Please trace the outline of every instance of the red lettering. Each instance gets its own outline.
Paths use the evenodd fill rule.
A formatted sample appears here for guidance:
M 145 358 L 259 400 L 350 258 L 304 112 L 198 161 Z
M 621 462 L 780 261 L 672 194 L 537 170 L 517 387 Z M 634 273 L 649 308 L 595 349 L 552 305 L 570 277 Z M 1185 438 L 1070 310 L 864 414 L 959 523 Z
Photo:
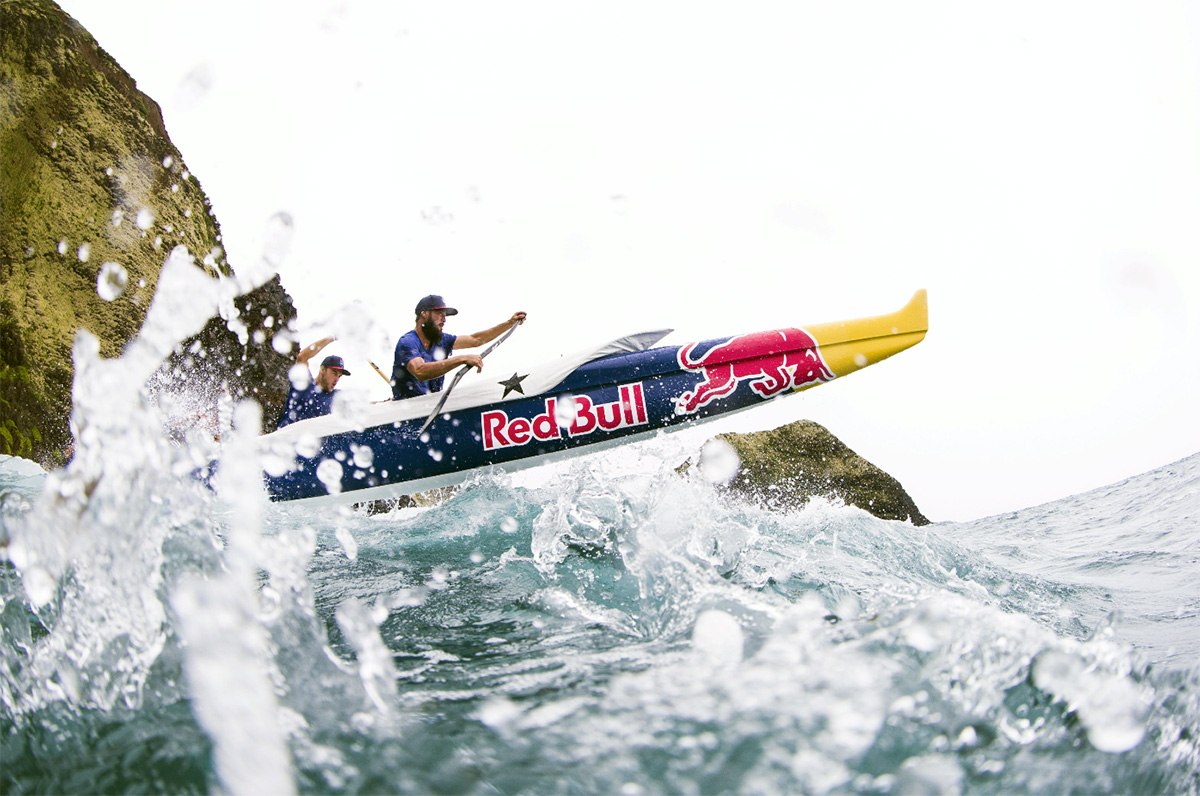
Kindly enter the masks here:
M 533 437 L 543 441 L 559 437 L 560 433 L 556 416 L 556 399 L 550 398 L 545 400 L 546 413 L 535 417 L 532 424 Z
M 636 419 L 633 424 L 642 424 L 648 422 L 647 412 L 643 390 L 642 383 L 638 382 L 633 385 L 631 389 L 634 396 L 634 406 L 636 415 Z
M 569 430 L 570 435 L 577 435 L 590 433 L 595 430 L 597 421 L 595 416 L 592 412 L 592 402 L 586 395 L 575 396 L 576 418 Z
M 596 407 L 596 415 L 600 427 L 606 430 L 613 430 L 620 427 L 622 423 L 620 408 L 620 401 L 608 404 L 601 404 Z
M 513 445 L 522 445 L 530 441 L 531 424 L 529 420 L 524 418 L 518 418 L 511 421 L 508 427 L 509 437 Z
M 503 436 L 508 417 L 504 411 L 492 411 L 482 414 L 482 425 L 485 450 L 491 450 L 498 447 L 504 447 L 512 444 Z
M 625 426 L 634 425 L 635 422 L 631 396 L 631 387 L 627 386 L 622 386 L 619 391 L 623 418 Z

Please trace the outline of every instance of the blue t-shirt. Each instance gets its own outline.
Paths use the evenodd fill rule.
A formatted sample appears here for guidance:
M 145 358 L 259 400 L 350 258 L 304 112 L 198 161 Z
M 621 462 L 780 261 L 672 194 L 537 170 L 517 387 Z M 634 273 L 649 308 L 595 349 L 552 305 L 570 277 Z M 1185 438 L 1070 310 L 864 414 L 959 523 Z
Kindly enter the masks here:
M 313 379 L 305 389 L 299 391 L 294 385 L 290 386 L 284 410 L 277 424 L 277 429 L 300 420 L 327 415 L 331 413 L 335 390 L 330 392 L 324 392 Z
M 418 357 L 428 363 L 442 361 L 451 356 L 457 336 L 452 334 L 444 333 L 441 340 L 428 349 L 424 346 L 414 329 L 401 336 L 396 346 L 392 374 L 393 399 L 409 398 L 443 390 L 444 375 L 425 382 L 418 381 L 407 369 L 408 361 Z

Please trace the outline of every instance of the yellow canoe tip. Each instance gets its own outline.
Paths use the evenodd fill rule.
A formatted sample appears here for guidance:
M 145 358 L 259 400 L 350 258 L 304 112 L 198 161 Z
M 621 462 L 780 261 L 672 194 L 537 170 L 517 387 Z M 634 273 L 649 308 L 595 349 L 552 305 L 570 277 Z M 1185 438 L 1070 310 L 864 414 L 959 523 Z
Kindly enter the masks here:
M 905 322 L 906 331 L 928 331 L 928 298 L 926 288 L 921 288 L 916 291 L 908 303 L 898 314 Z

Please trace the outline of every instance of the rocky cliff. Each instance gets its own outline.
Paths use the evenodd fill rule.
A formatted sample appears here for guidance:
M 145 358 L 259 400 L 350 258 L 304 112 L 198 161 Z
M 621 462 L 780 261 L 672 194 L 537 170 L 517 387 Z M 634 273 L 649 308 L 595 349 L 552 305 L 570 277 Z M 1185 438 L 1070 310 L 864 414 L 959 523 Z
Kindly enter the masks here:
M 908 520 L 918 526 L 930 523 L 896 479 L 857 454 L 821 425 L 810 421 L 799 421 L 773 430 L 746 434 L 724 434 L 714 438 L 729 444 L 737 455 L 736 472 L 725 486 L 731 492 L 770 508 L 798 508 L 814 496 L 841 500 L 881 518 L 891 520 Z M 721 455 L 706 446 L 706 456 Z
M 233 273 L 222 252 L 220 229 L 199 182 L 169 139 L 159 107 L 80 25 L 50 0 L 1 0 L 0 5 L 0 452 L 24 456 L 52 466 L 70 441 L 68 423 L 72 376 L 71 344 L 77 329 L 86 328 L 99 337 L 103 356 L 116 356 L 141 326 L 163 262 L 172 248 L 183 244 L 214 277 Z M 238 322 L 214 318 L 197 338 L 186 342 L 166 371 L 203 383 L 227 383 L 234 397 L 255 396 L 264 406 L 264 423 L 276 418 L 284 394 L 290 354 L 277 352 L 269 341 L 295 318 L 292 303 L 277 278 L 238 300 Z

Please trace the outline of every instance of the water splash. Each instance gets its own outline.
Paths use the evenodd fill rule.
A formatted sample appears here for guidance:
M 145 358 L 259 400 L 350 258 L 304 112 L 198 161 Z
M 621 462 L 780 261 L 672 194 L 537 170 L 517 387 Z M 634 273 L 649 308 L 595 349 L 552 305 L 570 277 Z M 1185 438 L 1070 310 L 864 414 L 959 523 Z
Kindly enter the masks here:
M 336 615 L 338 626 L 357 654 L 358 672 L 369 700 L 374 709 L 385 716 L 391 715 L 396 697 L 396 673 L 391 654 L 380 638 L 378 627 L 380 619 L 387 616 L 385 608 L 380 616 L 373 615 L 357 600 L 349 599 L 339 605 Z
M 286 792 L 294 789 L 281 712 L 272 709 L 273 684 L 280 679 L 257 607 L 263 602 L 253 578 L 265 559 L 255 539 L 265 497 L 253 444 L 258 429 L 257 404 L 238 407 L 237 432 L 222 439 L 228 454 L 214 485 L 231 510 L 228 522 L 213 524 L 214 495 L 196 476 L 216 450 L 211 434 L 199 446 L 166 431 L 174 398 L 156 389 L 158 370 L 178 342 L 196 333 L 239 288 L 228 280 L 215 280 L 196 267 L 187 249 L 178 246 L 165 261 L 141 331 L 117 360 L 101 359 L 98 340 L 85 330 L 77 333 L 71 423 L 75 441 L 70 465 L 46 477 L 44 489 L 27 511 L 4 517 L 4 556 L 19 580 L 4 577 L 4 629 L 26 642 L 0 645 L 0 698 L 6 721 L 30 721 L 61 704 L 105 714 L 142 709 L 152 678 L 155 704 L 181 698 L 181 677 L 154 675 L 182 658 L 200 719 L 215 741 L 218 773 L 229 792 Z M 115 262 L 102 270 L 97 290 L 115 299 L 127 276 Z M 217 579 L 200 576 L 216 565 L 228 572 Z M 27 605 L 29 613 L 7 609 Z

